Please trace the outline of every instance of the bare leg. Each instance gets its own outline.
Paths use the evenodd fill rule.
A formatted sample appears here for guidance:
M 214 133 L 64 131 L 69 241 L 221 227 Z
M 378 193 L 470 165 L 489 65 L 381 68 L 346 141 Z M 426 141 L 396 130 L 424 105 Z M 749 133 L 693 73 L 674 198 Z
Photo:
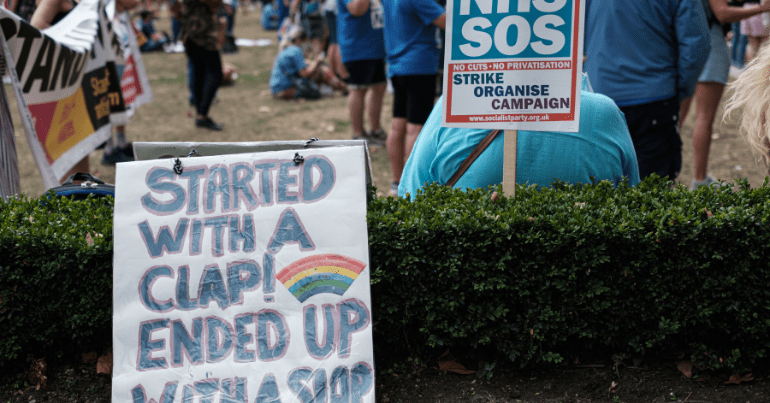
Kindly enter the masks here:
M 348 104 L 352 128 L 354 137 L 362 136 L 364 132 L 363 122 L 364 118 L 364 102 L 367 89 L 355 89 L 349 91 L 348 98 Z
M 341 56 L 338 44 L 331 44 L 328 48 L 328 52 L 329 62 L 331 67 L 336 75 L 342 79 L 348 79 L 349 75 L 344 66 L 341 60 Z
M 311 45 L 312 57 L 314 58 L 319 55 L 322 51 L 323 47 L 323 43 L 321 39 L 319 38 L 313 38 L 311 41 Z
M 404 159 L 404 166 L 410 155 L 417 138 L 423 127 L 423 125 L 414 124 L 410 123 L 407 123 L 406 132 L 407 137 L 406 140 L 406 147 Z
M 694 179 L 700 181 L 706 177 L 710 149 L 714 118 L 724 90 L 724 84 L 713 82 L 699 82 L 696 87 L 695 95 L 696 111 L 696 116 L 695 127 L 693 135 L 694 159 Z
M 681 102 L 680 105 L 679 121 L 678 124 L 680 132 L 681 132 L 684 122 L 687 117 L 692 103 L 693 97 L 688 97 Z
M 389 159 L 394 182 L 400 182 L 401 176 L 405 162 L 406 139 L 407 131 L 407 122 L 405 118 L 393 117 L 391 125 L 391 131 L 387 137 L 386 144 Z
M 372 87 L 367 98 L 367 108 L 369 119 L 370 129 L 374 132 L 382 130 L 380 121 L 384 95 L 388 84 L 385 81 L 384 83 L 378 84 Z

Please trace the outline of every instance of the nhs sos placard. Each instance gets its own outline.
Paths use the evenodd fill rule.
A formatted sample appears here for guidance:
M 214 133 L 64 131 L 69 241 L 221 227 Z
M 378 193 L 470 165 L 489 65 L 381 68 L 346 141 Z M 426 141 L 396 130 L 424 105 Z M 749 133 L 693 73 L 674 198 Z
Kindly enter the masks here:
M 447 25 L 444 73 L 443 125 L 450 127 L 505 129 L 521 129 L 547 131 L 578 131 L 582 64 L 584 0 L 449 0 L 447 4 Z

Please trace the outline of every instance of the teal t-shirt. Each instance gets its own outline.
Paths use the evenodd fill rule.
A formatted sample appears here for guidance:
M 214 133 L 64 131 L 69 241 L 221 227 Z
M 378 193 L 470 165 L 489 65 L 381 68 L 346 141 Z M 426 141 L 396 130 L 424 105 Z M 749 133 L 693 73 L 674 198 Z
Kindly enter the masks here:
M 593 176 L 596 180 L 611 180 L 617 186 L 624 175 L 632 186 L 640 182 L 636 155 L 624 115 L 610 98 L 587 91 L 585 79 L 581 96 L 580 126 L 578 133 L 519 131 L 517 145 L 517 183 L 535 184 L 548 187 L 555 178 L 570 183 L 590 183 Z M 441 98 L 436 104 L 419 136 L 404 168 L 399 186 L 399 196 L 404 197 L 407 193 L 414 194 L 420 187 L 433 182 L 444 184 L 451 178 L 465 159 L 491 130 L 485 129 L 441 128 L 442 104 Z M 501 132 L 457 182 L 455 188 L 481 188 L 502 183 L 503 175 L 503 137 Z

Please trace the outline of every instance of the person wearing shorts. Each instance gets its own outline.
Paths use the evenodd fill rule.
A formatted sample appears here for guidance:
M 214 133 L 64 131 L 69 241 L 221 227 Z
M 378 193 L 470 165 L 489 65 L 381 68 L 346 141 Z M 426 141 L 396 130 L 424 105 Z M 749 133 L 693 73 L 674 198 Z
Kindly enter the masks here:
M 747 37 L 749 48 L 746 57 L 747 60 L 751 60 L 755 56 L 763 42 L 767 39 L 770 33 L 768 31 L 769 28 L 766 23 L 767 14 L 763 13 L 741 20 L 740 25 L 741 33 Z M 747 2 L 742 6 L 747 9 L 758 7 L 760 5 L 758 1 L 753 1 L 751 2 Z
M 324 16 L 329 35 L 328 34 L 327 55 L 329 63 L 332 70 L 341 80 L 348 80 L 348 74 L 342 63 L 338 41 L 337 24 L 337 0 L 326 0 L 324 4 Z
M 436 90 L 436 79 L 439 67 L 440 50 L 436 40 L 436 29 L 445 29 L 446 15 L 444 9 L 434 0 L 400 0 L 384 2 L 384 12 L 385 44 L 387 53 L 388 73 L 393 85 L 394 93 L 391 132 L 386 142 L 393 178 L 390 193 L 397 194 L 402 171 L 417 138 L 433 108 Z
M 770 10 L 770 3 L 764 3 L 755 7 L 742 8 L 728 5 L 726 0 L 712 0 L 722 7 L 711 7 L 711 1 L 703 0 L 710 31 L 710 43 L 711 51 L 699 77 L 693 97 L 683 100 L 681 104 L 679 129 L 686 118 L 692 101 L 695 100 L 695 125 L 693 133 L 693 176 L 691 188 L 695 189 L 702 185 L 708 185 L 717 181 L 707 171 L 713 128 L 713 124 L 729 75 L 730 58 L 728 49 L 721 24 L 744 20 Z
M 370 143 L 383 144 L 386 136 L 380 125 L 380 119 L 384 95 L 387 87 L 385 72 L 385 49 L 382 18 L 383 10 L 380 0 L 338 0 L 337 35 L 342 61 L 348 73 L 348 104 L 354 139 L 363 139 Z M 370 132 L 364 130 L 364 110 L 368 112 Z

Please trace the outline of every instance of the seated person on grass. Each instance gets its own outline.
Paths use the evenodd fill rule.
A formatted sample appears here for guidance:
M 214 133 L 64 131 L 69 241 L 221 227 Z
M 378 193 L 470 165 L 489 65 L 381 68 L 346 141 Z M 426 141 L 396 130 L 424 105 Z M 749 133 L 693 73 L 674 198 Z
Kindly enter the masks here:
M 140 51 L 143 52 L 164 51 L 164 44 L 171 42 L 167 33 L 160 33 L 156 31 L 154 24 L 155 17 L 153 12 L 149 10 L 143 10 L 140 12 L 141 22 L 141 32 L 148 40 L 140 46 Z
M 293 27 L 281 42 L 279 53 L 274 62 L 269 83 L 271 93 L 276 99 L 289 100 L 298 98 L 317 99 L 321 97 L 317 84 L 324 83 L 339 91 L 343 92 L 347 89 L 345 83 L 338 79 L 334 73 L 326 66 L 322 64 L 322 55 L 317 56 L 311 63 L 306 63 L 302 46 L 308 43 L 308 39 L 303 29 L 298 27 Z
M 623 115 L 611 99 L 591 91 L 585 75 L 581 95 L 580 126 L 577 133 L 519 131 L 517 145 L 517 184 L 535 184 L 541 186 L 550 186 L 552 181 L 559 180 L 570 183 L 591 183 L 591 179 L 613 181 L 616 186 L 626 176 L 631 185 L 636 185 L 640 181 L 635 150 Z M 466 158 L 492 130 L 441 127 L 443 100 L 439 99 L 417 139 L 412 152 L 404 168 L 398 190 L 398 196 L 415 195 L 418 189 L 427 184 L 434 182 L 445 185 L 455 173 Z M 484 150 L 455 184 L 455 189 L 481 188 L 502 183 L 503 177 L 503 135 L 501 130 L 488 147 Z

